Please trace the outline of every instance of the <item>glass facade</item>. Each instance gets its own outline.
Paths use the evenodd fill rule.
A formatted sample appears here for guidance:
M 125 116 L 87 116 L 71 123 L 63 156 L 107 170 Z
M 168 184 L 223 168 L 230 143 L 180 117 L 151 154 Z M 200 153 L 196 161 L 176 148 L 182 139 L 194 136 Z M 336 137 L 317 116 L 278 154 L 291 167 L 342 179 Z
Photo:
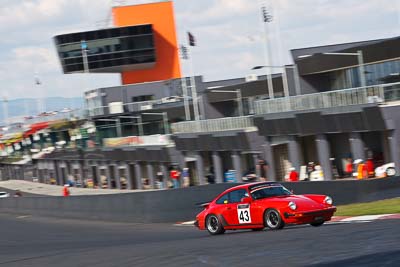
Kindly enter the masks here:
M 138 26 L 134 26 L 118 28 L 114 28 L 102 30 L 61 35 L 54 37 L 59 57 L 61 61 L 64 73 L 85 72 L 83 46 L 86 46 L 87 66 L 89 72 L 119 72 L 122 70 L 136 69 L 133 66 L 137 64 L 155 63 L 156 58 L 155 53 L 153 30 L 151 25 L 142 25 Z
M 388 83 L 400 82 L 400 60 L 392 60 L 379 63 L 365 65 L 365 72 L 366 82 L 367 86 Z M 348 69 L 335 71 L 331 73 L 331 90 L 336 90 L 350 88 L 360 87 L 361 85 L 360 76 L 358 67 L 354 67 Z

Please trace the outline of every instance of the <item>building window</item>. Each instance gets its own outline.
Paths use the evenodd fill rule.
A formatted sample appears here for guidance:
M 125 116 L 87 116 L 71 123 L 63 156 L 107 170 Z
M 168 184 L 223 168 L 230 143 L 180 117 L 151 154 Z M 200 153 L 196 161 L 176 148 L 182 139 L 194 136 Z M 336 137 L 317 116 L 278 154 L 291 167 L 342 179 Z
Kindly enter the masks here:
M 155 99 L 154 96 L 155 95 L 141 95 L 143 96 L 138 96 L 132 97 L 132 102 L 138 102 L 151 101 Z

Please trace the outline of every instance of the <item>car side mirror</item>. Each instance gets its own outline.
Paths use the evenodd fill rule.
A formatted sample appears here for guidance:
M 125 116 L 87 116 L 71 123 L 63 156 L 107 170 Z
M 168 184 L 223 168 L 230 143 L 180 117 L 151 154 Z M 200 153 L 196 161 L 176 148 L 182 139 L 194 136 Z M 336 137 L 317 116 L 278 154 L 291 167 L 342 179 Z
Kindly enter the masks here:
M 252 202 L 252 198 L 250 197 L 243 197 L 241 200 L 242 203 L 251 203 Z

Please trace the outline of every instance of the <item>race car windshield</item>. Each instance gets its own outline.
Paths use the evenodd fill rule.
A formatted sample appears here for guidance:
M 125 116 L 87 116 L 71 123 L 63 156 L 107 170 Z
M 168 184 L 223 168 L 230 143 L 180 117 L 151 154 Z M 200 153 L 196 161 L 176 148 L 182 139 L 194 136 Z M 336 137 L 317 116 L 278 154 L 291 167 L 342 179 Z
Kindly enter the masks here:
M 258 199 L 272 197 L 278 196 L 282 196 L 291 195 L 292 193 L 288 190 L 282 186 L 267 186 L 269 187 L 265 187 L 257 189 L 256 189 L 253 191 L 251 193 L 252 198 L 256 200 Z

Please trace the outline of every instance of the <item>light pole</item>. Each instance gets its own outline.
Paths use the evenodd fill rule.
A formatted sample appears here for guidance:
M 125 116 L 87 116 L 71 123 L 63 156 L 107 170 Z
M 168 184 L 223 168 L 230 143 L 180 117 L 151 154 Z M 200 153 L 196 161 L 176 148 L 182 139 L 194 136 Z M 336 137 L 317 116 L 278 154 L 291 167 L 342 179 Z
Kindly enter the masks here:
M 297 71 L 297 66 L 295 65 L 289 65 L 287 66 L 256 66 L 252 68 L 252 70 L 256 70 L 264 68 L 272 68 L 270 69 L 276 68 L 281 69 L 283 70 L 282 75 L 283 85 L 284 95 L 285 97 L 289 97 L 290 96 L 289 91 L 289 89 L 287 77 L 287 73 L 286 69 L 293 69 L 295 73 L 295 90 L 297 95 L 301 94 L 300 93 L 300 86 L 299 79 Z
M 6 128 L 9 124 L 8 113 L 8 101 L 7 97 L 4 96 L 3 99 L 3 115 L 4 113 L 3 117 Z
M 165 134 L 169 134 L 168 123 L 168 121 L 167 112 L 163 112 L 159 113 L 141 113 L 141 115 L 156 115 L 161 116 L 163 117 L 163 121 Z
M 264 3 L 261 7 L 262 18 L 264 25 L 264 32 L 263 30 L 264 36 L 264 42 L 265 42 L 264 46 L 264 50 L 265 64 L 268 65 L 274 64 L 272 62 L 272 55 L 271 44 L 267 46 L 268 42 L 268 33 L 269 35 L 268 28 L 268 23 L 272 22 L 273 18 L 272 16 L 265 5 Z M 269 69 L 267 69 L 267 82 L 269 98 L 272 99 L 274 98 L 274 93 L 272 77 L 272 71 Z
M 83 67 L 84 73 L 88 73 L 89 71 L 89 67 L 87 54 L 88 48 L 87 42 L 85 40 L 81 40 L 81 47 L 83 63 Z
M 356 53 L 344 52 L 331 52 L 321 53 L 324 55 L 330 55 L 349 56 L 357 56 L 359 70 L 359 74 L 361 87 L 366 87 L 366 80 L 364 66 L 363 54 L 362 50 L 358 50 Z
M 238 109 L 239 116 L 244 116 L 244 112 L 243 108 L 242 97 L 241 90 L 239 89 L 235 89 L 237 90 L 211 90 L 211 92 L 220 93 L 235 93 L 237 96 Z

